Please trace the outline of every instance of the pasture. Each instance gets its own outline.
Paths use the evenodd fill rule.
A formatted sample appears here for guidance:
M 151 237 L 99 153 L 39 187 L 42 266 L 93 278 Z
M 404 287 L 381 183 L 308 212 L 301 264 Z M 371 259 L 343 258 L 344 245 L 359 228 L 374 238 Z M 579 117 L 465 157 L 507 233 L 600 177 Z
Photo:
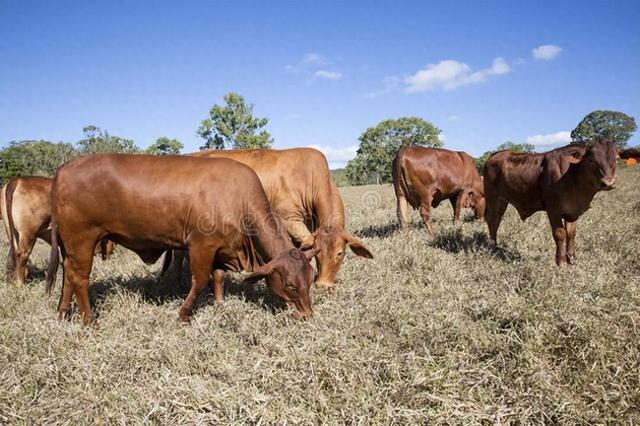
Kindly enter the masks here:
M 203 298 L 190 326 L 179 325 L 176 318 L 185 289 L 168 280 L 157 283 L 160 265 L 147 266 L 121 246 L 109 261 L 94 260 L 92 295 L 99 315 L 97 328 L 80 326 L 78 319 L 60 322 L 54 314 L 61 282 L 60 275 L 52 299 L 44 299 L 44 275 L 49 246 L 39 243 L 32 258 L 31 278 L 23 289 L 5 284 L 3 263 L 0 290 L 0 424 L 227 424 L 341 424 L 616 423 L 640 423 L 640 168 L 622 165 L 617 173 L 618 189 L 596 195 L 591 208 L 578 222 L 577 266 L 559 268 L 554 265 L 554 247 L 545 213 L 538 213 L 523 223 L 510 206 L 498 233 L 499 249 L 489 247 L 486 224 L 465 220 L 460 227 L 453 227 L 449 202 L 432 211 L 436 234 L 429 237 L 415 211 L 406 234 L 397 230 L 392 186 L 341 187 L 349 226 L 374 254 L 375 260 L 359 260 L 349 252 L 339 275 L 335 294 L 312 289 L 315 316 L 307 322 L 296 322 L 277 306 L 263 284 L 241 287 L 239 275 L 226 277 L 226 304 L 217 307 Z M 8 251 L 3 232 L 2 257 Z

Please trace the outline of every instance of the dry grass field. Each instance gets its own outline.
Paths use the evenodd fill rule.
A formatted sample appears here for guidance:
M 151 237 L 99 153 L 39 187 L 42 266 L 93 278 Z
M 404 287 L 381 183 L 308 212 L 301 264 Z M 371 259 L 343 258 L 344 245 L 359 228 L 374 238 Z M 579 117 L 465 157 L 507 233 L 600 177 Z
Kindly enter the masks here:
M 40 243 L 33 258 L 30 282 L 23 288 L 0 284 L 0 424 L 485 424 L 489 423 L 640 424 L 640 167 L 620 167 L 617 190 L 599 194 L 578 224 L 578 266 L 559 268 L 553 262 L 553 243 L 545 214 L 538 213 L 523 223 L 511 207 L 500 229 L 498 250 L 487 244 L 486 224 L 467 221 L 457 228 L 451 224 L 451 205 L 443 203 L 434 213 L 437 233 L 429 237 L 414 211 L 409 232 L 399 232 L 395 225 L 395 200 L 391 186 L 341 188 L 348 214 L 348 225 L 372 250 L 375 260 L 360 260 L 349 254 L 340 273 L 337 292 L 329 294 L 312 289 L 315 316 L 307 322 L 295 322 L 276 304 L 264 286 L 241 287 L 238 276 L 226 278 L 226 305 L 217 307 L 204 298 L 189 327 L 175 321 L 184 290 L 167 280 L 157 283 L 160 264 L 149 267 L 121 247 L 110 261 L 95 260 L 92 293 L 99 315 L 98 326 L 86 328 L 75 321 L 59 321 L 54 313 L 58 297 L 43 297 L 47 246 Z M 3 240 L 2 255 L 8 250 Z

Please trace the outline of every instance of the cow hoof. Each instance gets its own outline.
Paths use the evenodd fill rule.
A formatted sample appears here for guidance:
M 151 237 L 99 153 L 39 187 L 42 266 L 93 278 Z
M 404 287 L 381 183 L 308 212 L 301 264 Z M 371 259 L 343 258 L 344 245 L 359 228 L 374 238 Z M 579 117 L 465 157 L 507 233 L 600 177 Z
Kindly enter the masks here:
M 328 291 L 335 291 L 335 283 L 329 282 L 316 282 L 316 285 L 319 290 Z
M 71 314 L 69 310 L 64 309 L 62 310 L 58 310 L 58 319 L 61 320 L 67 320 L 67 321 L 71 320 Z
M 180 315 L 178 318 L 178 323 L 183 324 L 189 324 L 191 320 L 191 317 L 186 315 Z
M 576 260 L 575 255 L 571 255 L 567 254 L 566 259 L 567 264 L 574 266 L 577 264 Z

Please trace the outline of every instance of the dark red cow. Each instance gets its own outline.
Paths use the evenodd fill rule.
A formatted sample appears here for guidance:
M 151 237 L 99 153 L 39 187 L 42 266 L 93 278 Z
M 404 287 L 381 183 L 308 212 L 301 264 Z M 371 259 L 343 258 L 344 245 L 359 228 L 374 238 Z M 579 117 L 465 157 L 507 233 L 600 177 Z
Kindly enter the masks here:
M 617 152 L 616 144 L 611 141 L 599 141 L 588 147 L 573 144 L 544 153 L 516 153 L 508 151 L 502 151 L 495 153 L 487 160 L 484 171 L 484 186 L 487 203 L 486 218 L 491 239 L 496 242 L 497 231 L 508 204 L 512 204 L 518 211 L 523 221 L 537 211 L 546 211 L 550 222 L 556 246 L 556 261 L 558 265 L 568 262 L 572 265 L 575 261 L 575 246 L 576 222 L 580 216 L 588 210 L 597 191 L 614 189 Z

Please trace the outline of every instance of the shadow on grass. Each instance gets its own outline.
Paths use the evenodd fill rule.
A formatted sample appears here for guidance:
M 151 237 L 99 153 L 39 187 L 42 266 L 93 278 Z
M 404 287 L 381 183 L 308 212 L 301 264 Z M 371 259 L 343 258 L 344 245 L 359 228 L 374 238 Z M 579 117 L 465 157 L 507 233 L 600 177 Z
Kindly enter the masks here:
M 36 282 L 40 282 L 46 279 L 47 267 L 39 267 L 35 265 L 28 264 L 27 269 L 27 282 L 31 281 L 35 284 Z
M 177 301 L 182 302 L 188 294 L 191 286 L 191 275 L 188 265 L 184 266 L 182 276 L 178 278 L 174 270 L 170 269 L 162 278 L 157 274 L 152 274 L 145 276 L 114 277 L 95 281 L 90 287 L 90 298 L 94 311 L 99 315 L 100 307 L 105 299 L 119 290 L 123 289 L 139 296 L 144 302 L 154 304 L 159 306 L 169 302 Z M 252 284 L 244 284 L 241 280 L 229 274 L 225 274 L 224 282 L 225 298 L 230 295 L 238 297 L 247 302 L 255 304 L 268 311 L 274 313 L 286 309 L 286 305 L 265 286 L 258 283 Z M 202 307 L 214 303 L 210 279 L 208 284 L 201 294 L 196 302 L 193 310 L 194 314 Z
M 388 237 L 400 231 L 401 231 L 398 223 L 395 220 L 383 225 L 371 225 L 355 231 L 354 234 L 360 238 L 365 238 L 376 237 L 381 238 Z M 425 228 L 422 221 L 417 222 L 409 221 L 407 224 L 407 230 L 425 230 Z
M 438 248 L 450 253 L 458 253 L 462 252 L 467 253 L 485 252 L 494 257 L 504 262 L 511 262 L 523 259 L 522 255 L 516 250 L 494 245 L 490 240 L 486 233 L 476 231 L 470 236 L 463 235 L 461 228 L 442 231 L 436 234 L 430 243 L 432 247 Z
M 472 223 L 477 221 L 480 219 L 476 219 L 475 215 L 471 213 L 472 214 L 464 214 L 462 218 L 462 222 L 467 223 Z

